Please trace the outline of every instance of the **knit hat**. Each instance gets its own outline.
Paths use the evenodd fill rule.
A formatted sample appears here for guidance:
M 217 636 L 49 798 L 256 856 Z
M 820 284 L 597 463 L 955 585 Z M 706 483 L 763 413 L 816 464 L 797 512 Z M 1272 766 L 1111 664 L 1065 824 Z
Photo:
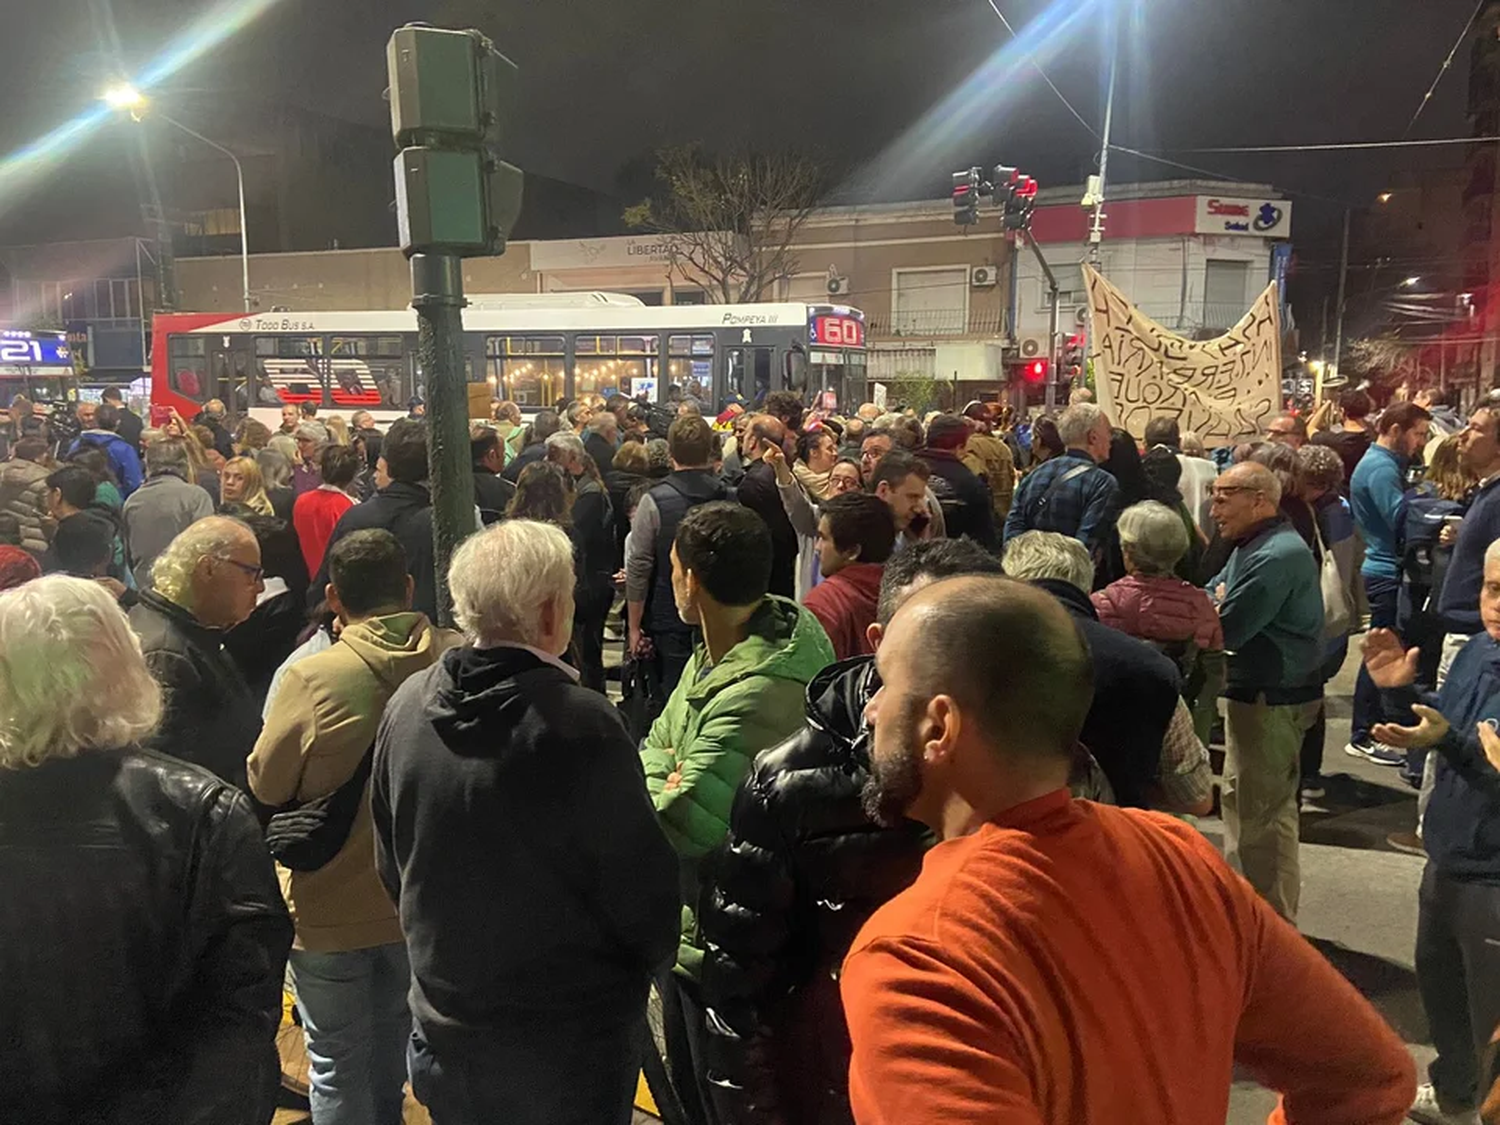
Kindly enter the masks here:
M 36 559 L 29 553 L 19 547 L 9 546 L 0 546 L 0 590 L 12 589 L 40 576 L 42 570 Z

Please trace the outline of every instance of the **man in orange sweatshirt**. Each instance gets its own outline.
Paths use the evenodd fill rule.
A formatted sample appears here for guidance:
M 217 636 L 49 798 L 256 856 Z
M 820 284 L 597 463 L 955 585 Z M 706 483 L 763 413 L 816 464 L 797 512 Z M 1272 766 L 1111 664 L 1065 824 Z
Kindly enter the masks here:
M 853 1046 L 849 1095 L 859 1125 L 949 1125 L 956 1122 L 1222 1125 L 1235 1064 L 1284 1096 L 1271 1121 L 1313 1125 L 1396 1125 L 1412 1101 L 1415 1082 L 1412 1058 L 1374 1009 L 1189 826 L 1157 814 L 1074 801 L 1066 789 L 1071 754 L 1092 694 L 1090 657 L 1067 615 L 1050 596 L 1005 578 L 964 577 L 942 581 L 913 596 L 893 618 L 876 659 L 882 686 L 866 711 L 874 730 L 867 810 L 886 823 L 909 815 L 940 835 L 916 883 L 877 912 L 860 932 L 844 964 L 841 991 Z

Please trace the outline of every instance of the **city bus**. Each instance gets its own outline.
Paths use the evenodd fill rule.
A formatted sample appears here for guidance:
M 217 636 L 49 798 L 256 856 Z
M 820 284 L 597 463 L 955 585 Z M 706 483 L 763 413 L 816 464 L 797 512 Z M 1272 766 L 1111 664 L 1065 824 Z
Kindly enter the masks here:
M 667 403 L 692 395 L 710 417 L 736 399 L 754 408 L 773 390 L 793 389 L 807 404 L 851 409 L 865 398 L 865 321 L 861 311 L 844 306 L 791 303 L 651 307 L 621 302 L 572 302 L 570 307 L 533 307 L 534 296 L 513 308 L 501 297 L 464 311 L 463 363 L 469 384 L 488 384 L 493 399 L 514 401 L 528 417 L 585 395 L 618 393 L 644 402 Z M 152 414 L 160 421 L 173 408 L 190 419 L 212 398 L 222 401 L 233 418 L 249 414 L 276 429 L 282 406 L 308 403 L 334 411 L 368 410 L 383 424 L 405 414 L 427 397 L 426 379 L 416 350 L 417 318 L 410 308 L 398 311 L 228 313 L 160 313 L 153 319 L 151 375 Z

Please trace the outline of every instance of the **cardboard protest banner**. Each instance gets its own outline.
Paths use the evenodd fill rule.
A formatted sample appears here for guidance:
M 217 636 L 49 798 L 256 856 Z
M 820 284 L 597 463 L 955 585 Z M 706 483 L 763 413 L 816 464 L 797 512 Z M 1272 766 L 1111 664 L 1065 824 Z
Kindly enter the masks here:
M 1276 283 L 1271 283 L 1237 324 L 1222 336 L 1197 342 L 1171 332 L 1142 314 L 1120 290 L 1090 266 L 1084 266 L 1091 324 L 1090 347 L 1097 399 L 1115 424 L 1141 439 L 1148 421 L 1159 416 L 1177 416 L 1181 429 L 1197 432 L 1208 447 L 1232 444 L 1261 435 L 1267 422 L 1283 409 L 1281 374 L 1281 330 Z

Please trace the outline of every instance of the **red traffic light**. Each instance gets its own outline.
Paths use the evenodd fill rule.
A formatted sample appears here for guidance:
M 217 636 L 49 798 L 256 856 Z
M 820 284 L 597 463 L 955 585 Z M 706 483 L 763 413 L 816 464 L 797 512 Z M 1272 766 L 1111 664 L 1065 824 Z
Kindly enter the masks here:
M 1044 381 L 1047 375 L 1048 361 L 1044 359 L 1037 359 L 1027 363 L 1023 370 L 1024 377 L 1028 382 L 1037 383 Z
M 1034 198 L 1038 192 L 1038 182 L 1031 176 L 1021 176 L 1014 189 L 1014 195 L 1019 198 L 1028 199 Z

